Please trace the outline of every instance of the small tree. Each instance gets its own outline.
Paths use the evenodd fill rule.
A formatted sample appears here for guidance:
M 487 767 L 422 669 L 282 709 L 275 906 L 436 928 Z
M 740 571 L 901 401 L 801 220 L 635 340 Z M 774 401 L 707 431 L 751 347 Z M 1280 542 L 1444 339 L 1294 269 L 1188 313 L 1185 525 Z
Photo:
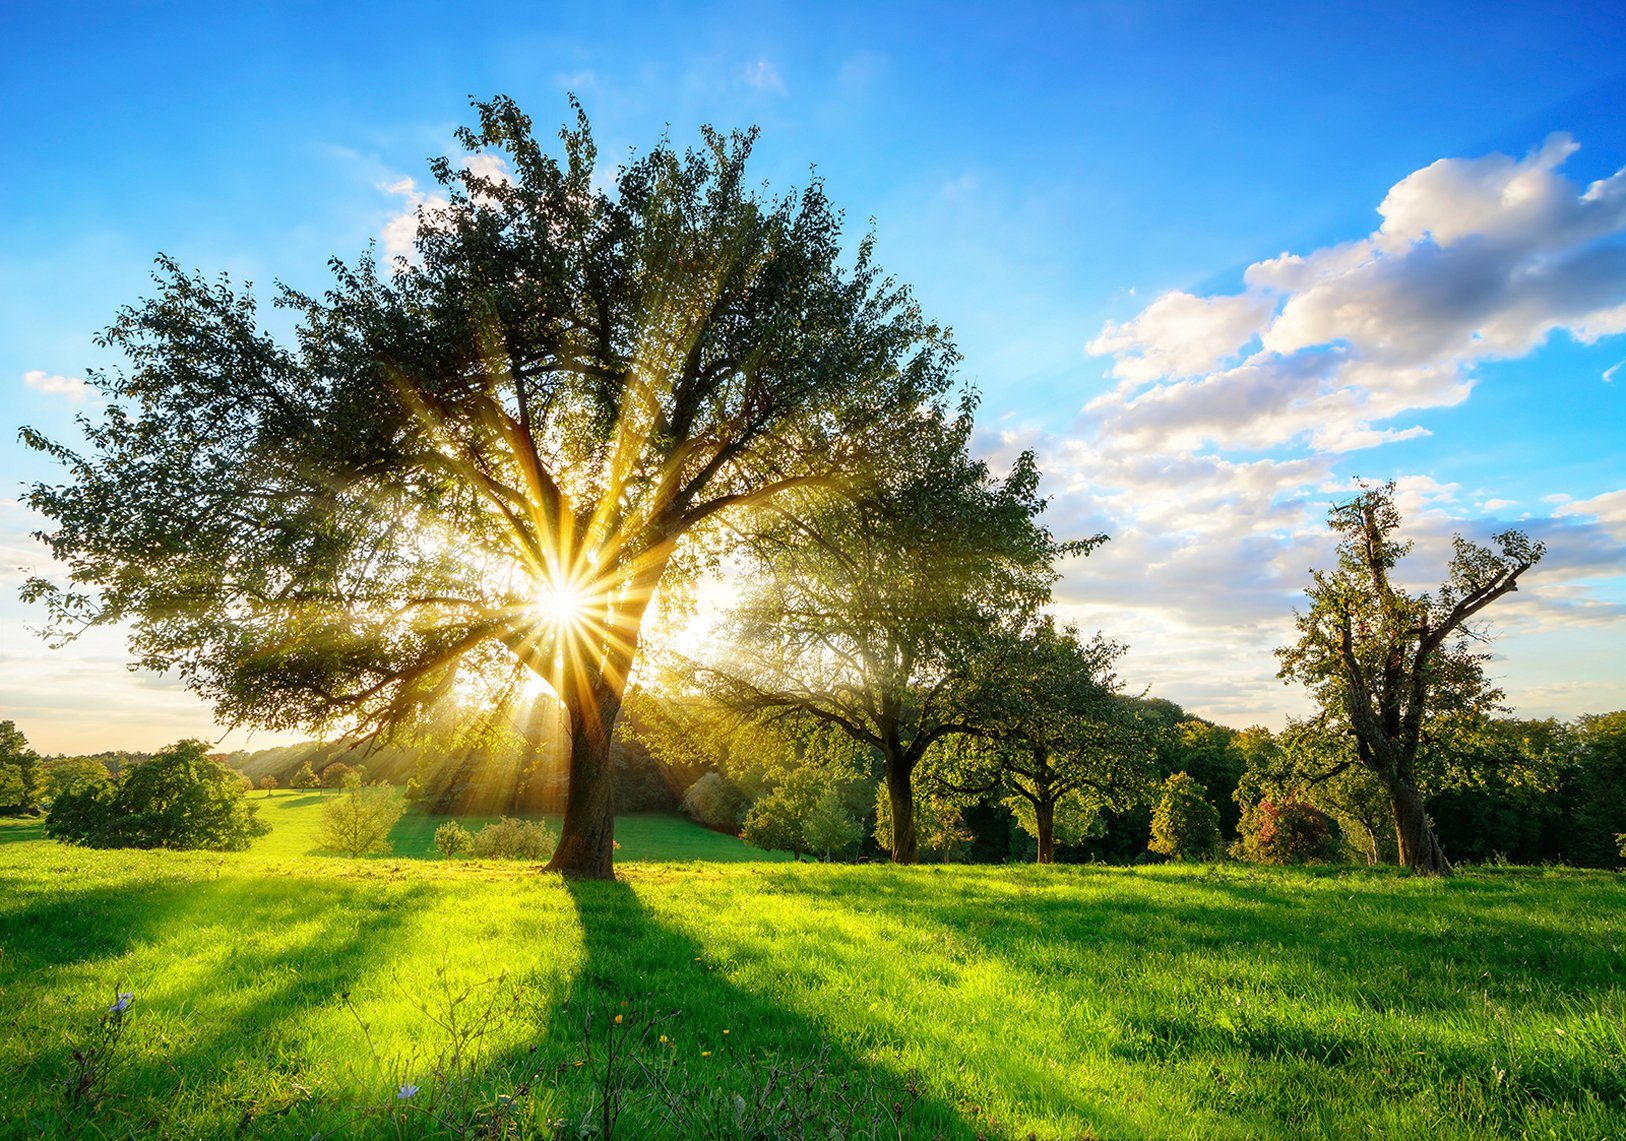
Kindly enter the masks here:
M 325 766 L 320 774 L 320 787 L 328 789 L 343 788 L 346 778 L 355 770 L 344 762 L 334 761 Z
M 857 844 L 862 835 L 862 825 L 848 808 L 838 788 L 831 784 L 822 792 L 812 807 L 803 825 L 804 837 L 810 850 L 821 855 L 826 861 Z
M 1337 828 L 1331 818 L 1310 804 L 1294 800 L 1278 802 L 1267 799 L 1243 813 L 1241 820 L 1241 838 L 1237 847 L 1244 859 L 1271 864 L 1330 863 L 1340 859 L 1342 845 Z
M 181 741 L 147 760 L 126 769 L 116 783 L 90 782 L 68 790 L 56 799 L 46 819 L 46 834 L 63 841 L 93 847 L 241 850 L 269 829 L 246 799 L 237 773 L 210 757 L 203 741 Z
M 1149 850 L 1176 859 L 1212 859 L 1219 855 L 1221 844 L 1218 811 L 1208 799 L 1202 785 L 1182 771 L 1172 775 L 1164 782 L 1162 794 L 1154 812 Z
M 473 847 L 473 835 L 459 821 L 452 820 L 444 822 L 436 829 L 433 837 L 435 846 L 443 858 L 450 859 L 469 854 Z
M 817 768 L 811 765 L 800 765 L 790 769 L 769 792 L 752 805 L 743 822 L 741 836 L 749 844 L 767 850 L 786 850 L 798 857 L 805 852 L 817 850 L 807 837 L 805 827 L 825 790 L 835 791 L 832 782 Z
M 387 854 L 391 851 L 390 832 L 406 811 L 406 803 L 398 790 L 386 784 L 365 785 L 353 774 L 346 782 L 340 795 L 329 799 L 323 805 L 320 836 L 323 847 L 352 858 L 373 854 Z
M 274 790 L 280 787 L 280 784 L 276 777 L 268 774 L 260 778 L 255 786 L 259 789 L 266 791 Z
M 302 765 L 290 781 L 291 787 L 298 789 L 313 789 L 319 787 L 319 780 L 308 759 Z

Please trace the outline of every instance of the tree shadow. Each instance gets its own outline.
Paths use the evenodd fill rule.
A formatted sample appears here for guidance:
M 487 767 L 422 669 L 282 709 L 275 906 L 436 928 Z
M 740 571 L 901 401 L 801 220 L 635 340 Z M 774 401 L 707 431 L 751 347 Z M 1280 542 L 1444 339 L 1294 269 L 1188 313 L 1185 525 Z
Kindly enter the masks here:
M 978 1133 L 952 1105 L 922 1092 L 916 1076 L 892 1072 L 835 1041 L 814 1022 L 735 983 L 698 942 L 652 915 L 631 883 L 565 881 L 583 933 L 582 964 L 548 1026 L 544 1052 L 566 1060 L 557 1071 L 564 1100 L 578 1112 L 601 1103 L 605 1093 L 603 1044 L 617 1033 L 616 1015 L 627 1020 L 628 1057 L 619 1136 L 751 1136 L 749 1115 L 769 1096 L 791 1107 L 782 1121 L 799 1119 L 806 1136 L 970 1138 Z

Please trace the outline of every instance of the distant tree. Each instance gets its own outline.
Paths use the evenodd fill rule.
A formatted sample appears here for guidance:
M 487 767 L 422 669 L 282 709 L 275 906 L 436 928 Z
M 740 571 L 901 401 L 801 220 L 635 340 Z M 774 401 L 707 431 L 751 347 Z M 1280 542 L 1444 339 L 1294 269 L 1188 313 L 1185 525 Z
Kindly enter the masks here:
M 320 787 L 327 789 L 342 788 L 347 777 L 355 771 L 352 767 L 343 762 L 335 761 L 325 766 L 320 772 Z
M 353 774 L 344 784 L 340 795 L 324 800 L 319 834 L 322 847 L 352 858 L 373 854 L 388 854 L 392 849 L 390 833 L 407 809 L 404 798 L 395 787 L 384 784 L 365 784 Z
M 862 836 L 862 825 L 847 805 L 839 789 L 832 784 L 825 787 L 813 804 L 803 824 L 803 835 L 810 851 L 819 854 L 828 861 L 836 854 L 846 851 L 858 843 Z
M 1235 836 L 1240 812 L 1233 795 L 1246 767 L 1246 759 L 1236 730 L 1193 717 L 1183 716 L 1158 737 L 1159 760 L 1163 776 L 1184 771 L 1201 784 L 1219 813 L 1222 835 Z
M 1626 858 L 1626 853 L 1610 843 L 1611 837 L 1626 831 L 1626 710 L 1582 717 L 1574 724 L 1575 768 L 1570 779 L 1573 833 L 1568 840 L 1568 856 L 1574 862 L 1591 866 L 1618 866 L 1617 860 L 1611 858 L 1613 846 L 1616 858 Z
M 955 358 L 947 337 L 873 261 L 869 239 L 851 243 L 817 179 L 799 193 L 769 199 L 746 174 L 755 134 L 702 131 L 703 145 L 686 153 L 664 141 L 646 154 L 603 165 L 584 117 L 561 133 L 563 155 L 549 154 L 511 99 L 477 103 L 479 126 L 456 132 L 468 152 L 501 156 L 512 177 L 442 158 L 433 164 L 445 201 L 422 212 L 412 261 L 335 267 L 337 282 L 321 297 L 284 289 L 276 300 L 301 322 L 291 343 L 265 332 L 248 293 L 160 261 L 157 297 L 122 312 L 103 340 L 132 360 L 129 373 L 95 377 L 110 399 L 83 455 L 28 429 L 24 440 L 65 463 L 70 482 L 33 488 L 28 503 L 54 523 L 45 539 L 79 588 L 32 582 L 28 596 L 49 602 L 60 634 L 90 622 L 128 622 L 136 655 L 148 666 L 174 665 L 228 720 L 274 726 L 400 726 L 470 676 L 517 696 L 526 670 L 550 683 L 564 704 L 571 747 L 562 837 L 550 867 L 577 876 L 613 875 L 612 736 L 652 596 L 681 575 L 684 539 L 789 490 L 835 479 L 863 458 L 880 459 L 921 401 L 944 391 Z
M 297 789 L 311 789 L 319 787 L 319 780 L 309 761 L 307 759 L 291 779 L 290 786 Z
M 261 790 L 274 790 L 280 787 L 280 783 L 274 775 L 267 774 L 259 779 L 256 783 L 256 787 Z
M 1176 859 L 1211 859 L 1220 855 L 1221 843 L 1218 814 L 1199 782 L 1184 772 L 1171 775 L 1165 782 L 1152 818 L 1152 837 L 1148 846 L 1151 851 Z
M 473 847 L 473 834 L 459 822 L 455 820 L 448 820 L 437 827 L 433 836 L 434 844 L 442 857 L 448 859 L 470 854 Z
M 1266 799 L 1243 812 L 1240 842 L 1236 849 L 1245 860 L 1270 864 L 1332 863 L 1340 858 L 1342 846 L 1336 825 L 1327 815 L 1312 805 L 1292 800 L 1277 802 Z
M 246 800 L 237 773 L 209 757 L 205 743 L 193 740 L 179 742 L 146 761 L 128 767 L 116 782 L 88 782 L 66 790 L 54 800 L 46 819 L 45 834 L 65 842 L 94 847 L 241 850 L 270 829 Z
M 0 721 L 0 814 L 34 814 L 39 811 L 44 782 L 39 757 L 28 745 L 25 735 L 18 729 L 12 720 Z
M 731 641 L 705 672 L 718 699 L 749 712 L 790 711 L 829 723 L 880 756 L 888 799 L 893 861 L 911 863 L 917 857 L 914 775 L 927 752 L 940 739 L 980 728 L 981 708 L 993 695 L 979 659 L 990 632 L 1000 623 L 1020 624 L 1048 600 L 1057 559 L 1090 551 L 1104 536 L 1077 543 L 1060 543 L 1036 521 L 1045 504 L 1033 455 L 1024 452 L 1003 480 L 968 453 L 975 401 L 968 397 L 953 415 L 944 405 L 917 417 L 907 433 L 895 439 L 885 467 L 855 473 L 847 490 L 771 520 L 750 532 L 751 583 L 731 617 Z
M 1447 580 L 1436 593 L 1411 594 L 1394 583 L 1391 573 L 1412 545 L 1397 538 L 1401 522 L 1391 483 L 1365 489 L 1351 501 L 1333 508 L 1328 521 L 1339 538 L 1337 569 L 1313 574 L 1308 609 L 1297 616 L 1298 642 L 1279 650 L 1282 677 L 1306 684 L 1324 719 L 1352 738 L 1356 755 L 1344 764 L 1358 764 L 1377 775 L 1391 800 L 1401 864 L 1417 873 L 1447 875 L 1451 869 L 1426 813 L 1418 771 L 1419 754 L 1443 721 L 1481 716 L 1494 707 L 1502 694 L 1484 676 L 1486 655 L 1473 647 L 1487 635 L 1468 624 L 1493 601 L 1517 589 L 1518 580 L 1544 555 L 1544 546 L 1513 529 L 1494 536 L 1495 550 L 1456 537 Z
M 1145 799 L 1155 781 L 1153 738 L 1132 704 L 1123 699 L 1115 667 L 1125 648 L 1099 634 L 1086 641 L 1074 626 L 1059 626 L 1047 615 L 1024 630 L 1003 633 L 989 640 L 982 665 L 990 694 L 976 735 L 945 743 L 928 755 L 927 780 L 960 795 L 1002 795 L 1022 828 L 1036 839 L 1038 863 L 1054 863 L 1056 838 L 1071 843 L 1093 830 L 1102 809 L 1122 810 Z
M 819 850 L 807 836 L 806 827 L 825 792 L 834 790 L 832 783 L 824 773 L 811 764 L 793 768 L 766 794 L 751 805 L 742 822 L 741 836 L 746 842 L 763 849 L 788 851 L 798 858 L 805 853 Z

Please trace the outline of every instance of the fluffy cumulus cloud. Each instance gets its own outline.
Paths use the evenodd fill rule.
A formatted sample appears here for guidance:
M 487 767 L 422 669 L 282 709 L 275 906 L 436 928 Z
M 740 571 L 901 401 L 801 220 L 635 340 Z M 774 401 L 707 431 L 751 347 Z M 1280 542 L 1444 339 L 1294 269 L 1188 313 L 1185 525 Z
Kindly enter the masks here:
M 1132 676 L 1160 679 L 1158 693 L 1231 723 L 1278 722 L 1303 699 L 1270 683 L 1276 666 L 1270 651 L 1292 635 L 1292 611 L 1314 567 L 1333 557 L 1325 509 L 1354 490 L 1347 453 L 1429 434 L 1408 418 L 1470 399 L 1479 363 L 1528 355 L 1556 334 L 1588 342 L 1626 330 L 1626 171 L 1584 186 L 1562 173 L 1576 145 L 1558 134 L 1524 157 L 1443 158 L 1396 183 L 1379 204 L 1380 226 L 1358 240 L 1260 261 L 1247 268 L 1237 293 L 1166 292 L 1125 320 L 1106 323 L 1086 351 L 1108 359 L 1113 388 L 1090 401 L 1069 437 L 1011 429 L 981 442 L 996 457 L 1025 446 L 1039 450 L 1055 499 L 1051 525 L 1066 535 L 1104 529 L 1114 540 L 1066 574 L 1057 596 L 1063 611 L 1130 641 Z M 1551 552 L 1531 586 L 1499 608 L 1497 624 L 1527 639 L 1563 629 L 1626 632 L 1626 607 L 1595 586 L 1626 567 L 1626 490 L 1577 501 L 1556 497 L 1547 513 L 1507 519 L 1510 502 L 1421 475 L 1398 474 L 1397 498 L 1417 547 L 1407 571 L 1418 589 L 1440 581 L 1456 532 L 1481 542 L 1514 524 L 1547 541 Z M 1563 713 L 1570 698 L 1598 703 L 1593 689 L 1564 698 L 1550 686 L 1528 699 Z M 1367 461 L 1365 472 L 1393 470 Z
M 1088 350 L 1109 357 L 1120 387 L 1092 403 L 1090 411 L 1139 446 L 1263 448 L 1302 441 L 1318 452 L 1342 452 L 1421 434 L 1417 426 L 1384 426 L 1407 413 L 1461 403 L 1471 391 L 1474 366 L 1483 360 L 1523 356 L 1560 331 L 1587 343 L 1626 328 L 1626 170 L 1583 187 L 1560 171 L 1577 144 L 1557 134 L 1527 156 L 1440 160 L 1395 184 L 1378 207 L 1382 225 L 1364 238 L 1302 254 L 1287 253 L 1248 267 L 1242 292 L 1204 297 L 1167 292 L 1127 322 L 1107 324 Z
M 84 403 L 91 391 L 85 379 L 47 373 L 43 370 L 30 370 L 23 375 L 24 385 L 34 390 L 49 395 L 58 396 L 72 403 Z

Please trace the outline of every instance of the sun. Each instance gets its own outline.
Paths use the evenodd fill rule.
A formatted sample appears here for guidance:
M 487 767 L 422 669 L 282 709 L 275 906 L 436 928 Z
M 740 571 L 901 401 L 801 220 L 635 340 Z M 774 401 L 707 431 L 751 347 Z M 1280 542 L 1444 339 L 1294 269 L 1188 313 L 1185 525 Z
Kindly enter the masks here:
M 544 583 L 536 596 L 535 607 L 544 620 L 559 630 L 567 629 L 577 624 L 585 615 L 587 608 L 587 599 L 583 593 L 568 583 Z

